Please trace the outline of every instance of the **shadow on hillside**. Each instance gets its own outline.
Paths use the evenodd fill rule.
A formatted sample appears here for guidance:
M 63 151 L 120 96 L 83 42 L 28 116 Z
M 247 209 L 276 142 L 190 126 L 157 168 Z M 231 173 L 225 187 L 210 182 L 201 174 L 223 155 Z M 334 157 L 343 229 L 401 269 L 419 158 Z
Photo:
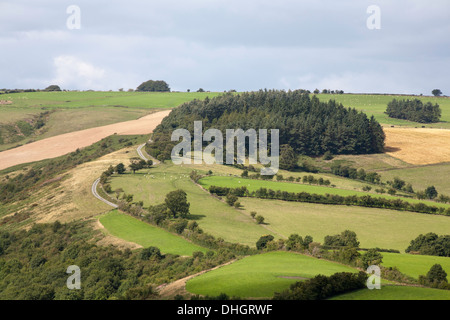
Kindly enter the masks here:
M 386 146 L 384 149 L 384 152 L 396 152 L 401 151 L 401 148 L 393 147 Z

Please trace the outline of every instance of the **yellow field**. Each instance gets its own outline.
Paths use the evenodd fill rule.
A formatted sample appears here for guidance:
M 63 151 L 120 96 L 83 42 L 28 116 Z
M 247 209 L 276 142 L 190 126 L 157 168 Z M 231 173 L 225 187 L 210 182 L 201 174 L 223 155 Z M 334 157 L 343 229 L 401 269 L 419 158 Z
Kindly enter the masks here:
M 450 162 L 450 130 L 442 129 L 416 128 L 386 128 L 385 126 L 384 131 L 386 135 L 386 146 L 387 154 L 411 164 L 419 165 L 432 164 L 444 162 Z

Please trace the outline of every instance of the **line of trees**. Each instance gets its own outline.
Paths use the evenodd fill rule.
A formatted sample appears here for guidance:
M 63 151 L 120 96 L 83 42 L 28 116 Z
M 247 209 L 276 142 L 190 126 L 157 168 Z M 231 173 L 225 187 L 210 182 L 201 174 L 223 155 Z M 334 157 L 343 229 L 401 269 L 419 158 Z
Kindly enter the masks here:
M 433 105 L 431 102 L 427 102 L 424 104 L 421 100 L 417 99 L 409 100 L 410 99 L 399 100 L 395 99 L 389 102 L 386 110 L 387 115 L 392 118 L 403 119 L 416 122 L 423 123 L 432 123 L 439 122 L 441 115 L 441 110 L 438 104 Z
M 412 203 L 398 199 L 389 199 L 382 197 L 373 197 L 369 195 L 359 196 L 354 195 L 344 196 L 328 194 L 322 195 L 303 192 L 297 193 L 263 188 L 250 192 L 245 186 L 237 188 L 231 188 L 215 186 L 209 186 L 209 192 L 220 196 L 226 196 L 229 192 L 238 196 L 252 197 L 264 199 L 268 199 L 299 202 L 304 202 L 337 205 L 350 205 L 386 209 L 405 211 L 409 211 L 428 214 L 435 214 L 450 215 L 450 208 L 446 209 L 442 207 L 430 206 L 423 203 Z

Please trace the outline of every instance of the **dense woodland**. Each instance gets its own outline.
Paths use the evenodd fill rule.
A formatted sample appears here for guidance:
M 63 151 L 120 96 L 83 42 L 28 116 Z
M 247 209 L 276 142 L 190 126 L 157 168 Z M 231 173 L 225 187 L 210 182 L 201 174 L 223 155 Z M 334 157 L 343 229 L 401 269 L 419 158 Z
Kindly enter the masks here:
M 409 100 L 410 99 L 402 100 L 397 100 L 395 99 L 389 103 L 386 112 L 388 116 L 392 118 L 403 119 L 421 123 L 432 123 L 439 122 L 441 115 L 441 110 L 438 104 L 433 105 L 430 101 L 424 104 L 421 100 L 417 99 Z
M 231 129 L 280 129 L 280 146 L 285 145 L 291 146 L 297 154 L 312 155 L 321 155 L 328 151 L 333 154 L 366 154 L 382 152 L 384 147 L 384 133 L 380 125 L 373 117 L 369 119 L 365 114 L 354 109 L 346 108 L 332 100 L 328 102 L 322 102 L 315 96 L 311 97 L 308 93 L 302 90 L 292 91 L 275 91 L 261 90 L 257 92 L 250 92 L 237 95 L 229 93 L 215 98 L 202 101 L 196 100 L 184 104 L 172 111 L 155 130 L 153 137 L 154 143 L 146 150 L 159 159 L 170 159 L 170 151 L 175 143 L 169 141 L 172 131 L 178 128 L 188 129 L 193 134 L 194 121 L 203 121 L 203 130 L 214 128 L 221 130 L 225 140 L 225 129 Z

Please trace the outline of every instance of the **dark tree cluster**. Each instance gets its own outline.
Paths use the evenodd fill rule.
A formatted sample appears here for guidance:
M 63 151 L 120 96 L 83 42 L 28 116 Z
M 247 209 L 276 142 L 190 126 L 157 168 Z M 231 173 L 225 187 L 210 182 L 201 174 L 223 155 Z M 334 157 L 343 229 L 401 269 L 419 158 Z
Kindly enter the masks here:
M 336 247 L 345 247 L 358 248 L 360 243 L 357 239 L 357 236 L 355 232 L 348 230 L 344 230 L 341 234 L 333 235 L 329 235 L 325 236 L 324 240 L 324 244 L 325 246 Z
M 333 296 L 356 290 L 366 288 L 367 274 L 361 271 L 358 273 L 354 273 L 346 272 L 336 273 L 328 277 L 323 275 L 318 275 L 311 279 L 305 281 L 293 283 L 289 289 L 279 293 L 275 293 L 273 300 L 321 300 L 329 298 Z
M 155 81 L 153 80 L 149 80 L 145 82 L 144 82 L 137 87 L 136 91 L 158 92 L 170 92 L 170 90 L 169 86 L 165 81 L 159 80 Z
M 172 111 L 155 130 L 153 135 L 154 145 L 149 152 L 154 152 L 153 156 L 163 154 L 166 159 L 170 159 L 170 152 L 167 148 L 171 133 L 178 128 L 188 129 L 193 137 L 194 121 L 203 121 L 203 130 L 214 128 L 221 130 L 225 141 L 225 129 L 236 129 L 240 128 L 245 131 L 249 129 L 280 129 L 280 146 L 289 145 L 296 154 L 313 155 L 321 155 L 328 151 L 333 154 L 365 154 L 383 152 L 385 135 L 380 125 L 373 117 L 369 118 L 363 113 L 350 108 L 346 108 L 332 100 L 328 102 L 322 102 L 315 96 L 311 96 L 303 90 L 289 91 L 261 90 L 236 95 L 229 93 L 210 99 L 202 101 L 196 100 L 186 103 Z M 288 148 L 283 147 L 284 158 L 282 165 L 289 169 L 295 159 Z
M 412 240 L 405 252 L 411 253 L 415 252 L 424 255 L 430 255 L 439 256 L 450 257 L 450 235 L 443 235 L 439 236 L 436 234 L 431 232 L 424 235 L 420 234 L 416 239 Z
M 393 101 L 389 102 L 386 111 L 389 117 L 394 118 L 407 120 L 422 123 L 432 123 L 439 122 L 441 115 L 441 110 L 438 104 L 433 105 L 431 102 L 424 103 L 418 99 L 408 100 L 410 99 L 402 100 L 398 100 L 394 99 Z

